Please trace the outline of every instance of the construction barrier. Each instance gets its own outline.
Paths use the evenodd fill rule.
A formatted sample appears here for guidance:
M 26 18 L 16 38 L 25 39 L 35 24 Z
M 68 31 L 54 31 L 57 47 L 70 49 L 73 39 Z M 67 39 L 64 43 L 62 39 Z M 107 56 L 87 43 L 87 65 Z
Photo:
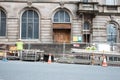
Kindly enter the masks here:
M 49 54 L 48 61 L 49 65 L 52 61 L 51 60 L 51 54 Z
M 49 54 L 44 54 L 43 57 L 43 61 L 48 62 L 49 58 Z M 54 62 L 54 57 L 55 56 L 51 55 L 51 62 Z
M 103 60 L 102 65 L 103 67 L 107 67 L 106 57 L 104 56 L 103 55 Z

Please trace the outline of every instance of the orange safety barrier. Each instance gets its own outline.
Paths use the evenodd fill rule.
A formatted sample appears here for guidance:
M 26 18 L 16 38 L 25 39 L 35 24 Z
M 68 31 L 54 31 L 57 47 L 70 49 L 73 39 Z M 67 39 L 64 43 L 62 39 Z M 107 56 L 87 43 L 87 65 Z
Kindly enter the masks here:
M 102 65 L 103 67 L 107 67 L 106 57 L 104 56 L 103 55 L 103 60 Z
M 48 63 L 50 64 L 52 62 L 51 59 L 51 54 L 49 54 Z

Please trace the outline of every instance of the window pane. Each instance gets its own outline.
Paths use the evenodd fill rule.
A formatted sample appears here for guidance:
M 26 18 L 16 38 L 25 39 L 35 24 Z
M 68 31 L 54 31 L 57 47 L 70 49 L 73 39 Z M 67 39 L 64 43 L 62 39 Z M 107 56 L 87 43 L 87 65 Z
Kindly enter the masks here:
M 6 23 L 4 22 L 2 23 L 1 24 L 1 36 L 5 36 L 6 30 Z
M 37 39 L 38 39 L 39 29 L 38 27 L 39 25 L 40 24 L 36 23 L 34 25 L 34 38 Z
M 54 19 L 54 22 L 59 22 L 58 19 Z
M 84 24 L 84 30 L 89 30 L 90 28 L 89 24 L 90 23 L 86 22 Z
M 109 61 L 114 61 L 113 58 L 114 57 L 109 57 Z
M 109 24 L 107 28 L 107 31 L 109 35 L 112 34 L 113 34 L 114 28 L 115 27 L 114 24 Z
M 109 43 L 111 41 L 111 37 L 112 36 L 108 35 L 107 40 Z
M 64 19 L 64 11 L 60 11 L 60 22 L 65 22 Z
M 83 2 L 88 2 L 88 0 L 83 0 Z
M 33 18 L 29 18 L 28 21 L 28 23 L 33 23 Z
M 118 57 L 118 61 L 120 61 L 120 57 Z
M 70 18 L 68 13 L 66 11 L 65 13 L 65 22 L 70 22 Z
M 39 23 L 39 19 L 37 18 L 35 18 L 34 21 L 34 23 Z
M 5 22 L 4 23 L 6 22 L 6 18 L 1 18 L 1 22 Z
M 106 0 L 106 4 L 109 5 L 115 5 L 116 4 L 116 0 Z
M 115 25 L 113 24 L 109 24 L 107 27 L 107 32 L 108 36 L 107 37 L 107 41 L 111 43 L 112 42 L 116 42 L 117 40 L 117 30 Z
M 27 19 L 26 18 L 22 18 L 22 22 L 25 23 L 27 22 Z
M 59 19 L 58 12 L 54 15 L 54 22 L 58 22 Z
M 2 18 L 6 18 L 6 14 L 2 11 L 1 12 L 1 16 Z
M 118 42 L 117 41 L 117 35 L 114 35 L 113 40 L 114 43 Z
M 34 24 L 30 23 L 28 25 L 28 39 L 32 39 L 33 35 L 32 37 L 33 31 L 33 25 Z
M 1 9 L 0 11 L 0 36 L 5 36 L 6 34 L 6 15 Z
M 26 23 L 22 23 L 22 30 L 21 35 L 22 33 L 22 39 L 26 39 L 27 36 L 26 36 L 27 24 Z
M 114 57 L 114 61 L 118 61 L 118 57 Z
M 25 11 L 22 16 L 22 18 L 26 18 L 27 16 L 27 11 Z
M 33 11 L 32 10 L 28 10 L 28 18 L 33 18 Z
M 38 14 L 34 11 L 34 18 L 38 18 L 37 19 L 39 18 Z

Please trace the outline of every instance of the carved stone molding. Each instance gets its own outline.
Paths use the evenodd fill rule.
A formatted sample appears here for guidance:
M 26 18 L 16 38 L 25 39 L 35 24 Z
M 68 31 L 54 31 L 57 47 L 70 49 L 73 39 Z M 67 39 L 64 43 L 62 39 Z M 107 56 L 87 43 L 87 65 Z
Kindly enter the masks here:
M 32 1 L 27 1 L 27 6 L 30 7 L 32 6 Z
M 62 1 L 59 3 L 61 8 L 64 8 L 64 2 Z

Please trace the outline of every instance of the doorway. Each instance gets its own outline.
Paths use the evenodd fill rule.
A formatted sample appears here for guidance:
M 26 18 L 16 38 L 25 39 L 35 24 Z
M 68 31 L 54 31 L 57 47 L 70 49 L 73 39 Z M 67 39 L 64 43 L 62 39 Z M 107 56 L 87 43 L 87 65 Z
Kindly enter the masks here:
M 83 34 L 83 41 L 89 43 L 90 41 L 90 34 Z

